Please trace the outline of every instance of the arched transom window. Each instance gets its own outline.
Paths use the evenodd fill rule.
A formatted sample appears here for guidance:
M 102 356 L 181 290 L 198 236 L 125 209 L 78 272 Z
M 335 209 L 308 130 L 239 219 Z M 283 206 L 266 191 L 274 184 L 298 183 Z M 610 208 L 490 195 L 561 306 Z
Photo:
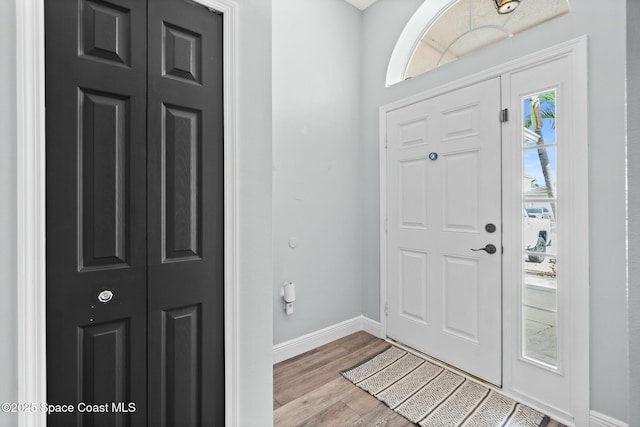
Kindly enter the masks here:
M 569 12 L 569 0 L 521 0 L 518 7 L 512 13 L 502 14 L 498 13 L 494 0 L 460 0 L 450 2 L 425 22 L 419 11 L 414 16 L 423 20 L 423 27 L 419 41 L 413 40 L 413 50 L 405 67 L 403 79 L 413 77 L 455 60 L 484 47 L 498 42 L 551 19 Z M 409 22 L 415 27 L 415 22 Z

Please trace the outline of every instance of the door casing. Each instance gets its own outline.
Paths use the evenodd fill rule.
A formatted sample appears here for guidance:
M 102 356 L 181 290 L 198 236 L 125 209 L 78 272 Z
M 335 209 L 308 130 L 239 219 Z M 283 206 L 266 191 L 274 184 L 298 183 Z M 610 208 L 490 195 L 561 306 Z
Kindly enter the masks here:
M 573 123 L 569 124 L 573 138 L 584 142 L 584 152 L 580 156 L 579 166 L 575 168 L 583 183 L 588 181 L 586 146 L 588 139 L 587 129 L 578 123 L 588 123 L 587 104 L 587 37 L 583 36 L 540 51 L 444 85 L 380 107 L 379 112 L 379 171 L 380 211 L 380 336 L 387 338 L 386 304 L 388 288 L 387 279 L 387 167 L 386 156 L 387 114 L 391 111 L 401 108 L 497 77 L 505 82 L 508 75 L 565 57 L 570 58 L 573 89 Z M 518 322 L 517 314 L 519 310 L 513 305 L 515 291 L 503 285 L 503 393 L 547 414 L 567 425 L 589 425 L 590 416 L 589 369 L 589 280 L 588 263 L 583 262 L 573 264 L 571 273 L 585 285 L 572 290 L 574 297 L 571 308 L 575 326 L 570 337 L 563 338 L 571 341 L 574 358 L 567 363 L 573 365 L 572 386 L 573 410 L 570 416 L 517 391 L 517 385 L 513 384 L 512 361 L 519 358 L 518 342 L 514 342 L 510 327 Z M 572 247 L 572 251 L 579 252 L 571 255 L 581 259 L 588 259 L 588 219 L 586 215 L 574 225 L 583 231 L 583 241 Z M 584 208 L 581 212 L 588 212 L 588 193 L 586 187 L 575 200 Z M 512 267 L 503 262 L 503 277 L 513 277 Z M 506 102 L 510 88 L 502 86 L 503 108 L 507 107 Z M 505 230 L 503 237 L 504 242 L 511 240 L 511 231 Z M 503 190 L 507 181 L 515 177 L 506 176 L 503 167 Z M 503 218 L 511 212 L 503 210 Z M 503 166 L 509 161 L 503 157 Z
M 45 121 L 44 0 L 16 0 L 17 51 L 22 53 L 17 57 L 17 183 L 17 298 L 18 402 L 46 402 L 46 335 L 45 182 Z M 192 0 L 223 15 L 224 155 L 224 210 L 225 232 L 224 238 L 225 262 L 224 298 L 225 384 L 225 420 L 227 425 L 237 425 L 239 417 L 239 337 L 238 248 L 239 244 L 238 221 L 238 184 L 236 160 L 237 73 L 238 8 L 236 0 Z M 31 413 L 21 412 L 18 418 L 19 426 L 46 426 L 46 413 L 40 412 Z

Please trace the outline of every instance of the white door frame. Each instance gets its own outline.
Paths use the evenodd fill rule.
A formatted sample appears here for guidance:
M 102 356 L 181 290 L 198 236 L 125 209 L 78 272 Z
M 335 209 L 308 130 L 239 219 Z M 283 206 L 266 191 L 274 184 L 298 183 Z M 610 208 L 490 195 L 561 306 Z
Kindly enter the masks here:
M 586 126 L 578 125 L 588 123 L 587 96 L 587 37 L 583 36 L 576 39 L 565 42 L 459 80 L 383 106 L 379 109 L 380 143 L 379 147 L 380 205 L 380 302 L 381 336 L 387 338 L 386 302 L 387 298 L 387 209 L 386 116 L 388 112 L 431 98 L 496 77 L 500 77 L 564 57 L 570 57 L 573 68 L 571 70 L 575 101 L 572 105 L 574 122 L 569 124 L 574 139 L 585 142 L 584 167 L 580 172 L 586 183 L 588 177 L 586 167 L 586 142 L 588 138 Z M 568 420 L 555 410 L 518 393 L 511 384 L 511 359 L 516 357 L 518 343 L 512 343 L 512 334 L 503 333 L 503 392 L 570 425 L 584 426 L 589 425 L 589 409 L 590 405 L 589 384 L 589 281 L 588 262 L 568 266 L 573 274 L 584 282 L 584 286 L 574 289 L 573 310 L 575 327 L 570 337 L 563 338 L 571 340 L 574 358 L 570 362 L 574 369 L 572 388 L 574 401 L 573 409 L 574 421 Z M 512 321 L 519 325 L 515 310 L 511 307 L 513 299 L 503 287 L 503 331 Z M 502 264 L 504 277 L 512 274 L 513 267 Z M 587 206 L 587 192 L 585 188 L 580 204 Z M 587 242 L 588 222 L 585 218 L 584 224 L 585 243 Z M 580 251 L 588 256 L 588 245 L 584 244 Z M 505 229 L 504 242 L 511 238 Z
M 17 143 L 17 318 L 18 403 L 46 403 L 46 308 L 45 207 L 45 99 L 44 0 L 15 0 L 16 13 Z M 235 0 L 193 0 L 204 6 L 223 13 L 224 144 L 224 161 L 225 279 L 224 283 L 225 355 L 225 409 L 226 425 L 237 425 L 239 418 L 239 380 L 238 237 L 238 188 L 236 148 L 237 126 L 237 61 L 238 7 Z M 46 414 L 42 412 L 29 413 L 21 412 L 18 418 L 20 427 L 46 427 Z

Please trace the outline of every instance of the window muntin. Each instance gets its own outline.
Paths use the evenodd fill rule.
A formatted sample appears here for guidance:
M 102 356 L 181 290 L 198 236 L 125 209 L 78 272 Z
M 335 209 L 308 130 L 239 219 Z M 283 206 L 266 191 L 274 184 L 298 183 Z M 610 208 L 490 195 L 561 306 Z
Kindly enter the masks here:
M 404 70 L 404 79 L 411 78 L 463 57 L 485 47 L 512 37 L 521 32 L 564 14 L 570 11 L 568 0 L 521 0 L 518 8 L 511 13 L 502 15 L 498 13 L 493 0 L 458 0 L 444 7 L 425 28 L 420 38 L 415 44 L 410 58 Z

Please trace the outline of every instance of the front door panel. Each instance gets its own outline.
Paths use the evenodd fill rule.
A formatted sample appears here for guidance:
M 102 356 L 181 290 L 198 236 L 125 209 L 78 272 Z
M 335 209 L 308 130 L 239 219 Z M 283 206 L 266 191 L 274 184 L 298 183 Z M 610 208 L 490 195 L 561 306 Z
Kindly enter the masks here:
M 487 232 L 486 224 L 501 224 L 500 123 L 498 117 L 500 106 L 500 88 L 498 78 L 389 112 L 387 117 L 388 147 L 387 155 L 388 233 L 388 336 L 498 385 L 501 381 L 501 232 Z M 497 250 L 492 254 L 480 249 L 490 244 Z

